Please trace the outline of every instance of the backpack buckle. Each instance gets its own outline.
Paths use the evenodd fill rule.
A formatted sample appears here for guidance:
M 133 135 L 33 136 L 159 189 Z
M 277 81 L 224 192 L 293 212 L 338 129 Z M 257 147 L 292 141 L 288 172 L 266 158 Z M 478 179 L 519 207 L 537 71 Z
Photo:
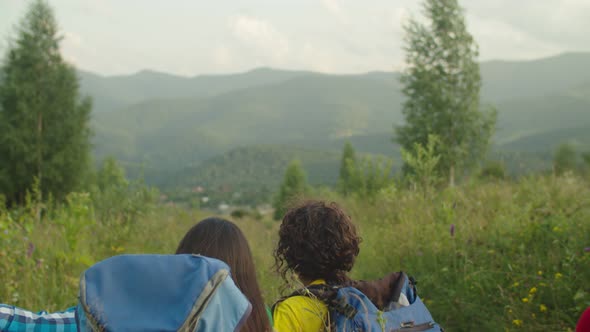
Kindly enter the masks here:
M 347 303 L 344 300 L 340 299 L 342 300 L 338 301 L 334 307 L 334 310 L 350 319 L 352 319 L 357 313 L 358 312 L 356 308 L 355 308 L 351 305 Z
M 402 322 L 400 325 L 401 328 L 409 328 L 414 327 L 415 323 L 414 321 L 408 321 L 406 322 Z

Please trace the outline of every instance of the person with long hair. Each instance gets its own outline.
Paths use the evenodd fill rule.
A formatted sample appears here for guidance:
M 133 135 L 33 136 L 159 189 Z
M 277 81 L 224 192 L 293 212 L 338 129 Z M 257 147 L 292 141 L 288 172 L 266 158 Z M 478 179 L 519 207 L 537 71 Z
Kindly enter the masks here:
M 230 268 L 232 278 L 239 289 L 252 305 L 252 310 L 245 323 L 241 328 L 239 332 L 266 332 L 272 330 L 270 316 L 267 312 L 256 277 L 256 271 L 249 245 L 244 235 L 237 225 L 227 220 L 219 218 L 208 218 L 199 222 L 190 229 L 179 243 L 176 254 L 197 254 L 217 259 L 226 263 Z M 11 306 L 0 304 L 0 330 L 16 331 L 27 330 L 52 331 L 57 330 L 69 332 L 78 331 L 77 322 L 75 318 L 75 307 L 56 313 L 49 313 L 45 312 L 35 313 Z M 17 327 L 10 326 L 12 322 L 19 322 Z
M 239 288 L 252 304 L 252 312 L 241 331 L 248 332 L 262 332 L 271 330 L 270 322 L 256 277 L 256 270 L 249 245 L 242 231 L 233 223 L 224 219 L 212 217 L 202 220 L 191 228 L 180 242 L 175 254 L 198 254 L 224 261 L 231 269 L 232 277 Z

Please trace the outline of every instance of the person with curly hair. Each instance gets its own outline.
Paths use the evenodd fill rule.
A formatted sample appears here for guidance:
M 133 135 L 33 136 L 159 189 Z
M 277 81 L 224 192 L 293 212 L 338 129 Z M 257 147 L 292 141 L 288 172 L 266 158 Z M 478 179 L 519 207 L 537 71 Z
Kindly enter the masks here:
M 352 268 L 359 253 L 359 246 L 361 239 L 357 234 L 357 230 L 350 217 L 335 203 L 328 203 L 321 201 L 307 201 L 291 209 L 285 214 L 280 227 L 278 244 L 274 253 L 276 269 L 287 283 L 288 277 L 293 272 L 305 286 L 325 284 L 332 285 L 344 285 L 353 283 L 347 274 Z M 287 331 L 315 332 L 322 331 L 329 326 L 327 306 L 321 300 L 307 296 L 292 296 L 276 303 L 273 311 L 274 327 L 278 332 Z

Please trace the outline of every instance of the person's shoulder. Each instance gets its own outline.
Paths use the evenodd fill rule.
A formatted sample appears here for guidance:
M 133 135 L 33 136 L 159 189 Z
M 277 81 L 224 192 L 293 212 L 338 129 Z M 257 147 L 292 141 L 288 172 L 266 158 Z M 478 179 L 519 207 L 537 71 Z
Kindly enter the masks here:
M 19 331 L 55 331 L 56 327 L 60 331 L 69 332 L 73 332 L 78 330 L 75 318 L 75 307 L 69 308 L 63 311 L 54 313 L 49 313 L 42 311 L 37 313 L 10 305 L 0 304 L 0 330 L 4 332 Z
M 579 332 L 590 331 L 590 306 L 585 310 L 580 317 L 576 326 L 576 332 Z
M 290 308 L 294 311 L 316 311 L 322 315 L 327 312 L 327 306 L 320 300 L 311 296 L 296 295 L 288 298 L 284 300 L 277 304 L 277 307 Z
M 275 306 L 273 314 L 274 326 L 277 331 L 300 331 L 304 332 L 311 331 L 320 331 L 325 324 L 328 316 L 328 310 L 326 305 L 320 300 L 306 296 L 301 296 L 297 295 L 288 298 L 280 302 Z

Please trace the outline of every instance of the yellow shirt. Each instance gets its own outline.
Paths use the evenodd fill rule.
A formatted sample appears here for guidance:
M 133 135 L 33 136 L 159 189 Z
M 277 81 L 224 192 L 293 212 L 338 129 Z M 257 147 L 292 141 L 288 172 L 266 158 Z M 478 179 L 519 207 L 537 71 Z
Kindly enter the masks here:
M 293 296 L 277 304 L 273 312 L 274 328 L 277 332 L 320 332 L 325 330 L 328 325 L 328 310 L 325 304 L 320 300 L 306 296 Z M 325 281 L 320 279 L 313 282 L 309 285 L 325 284 Z

